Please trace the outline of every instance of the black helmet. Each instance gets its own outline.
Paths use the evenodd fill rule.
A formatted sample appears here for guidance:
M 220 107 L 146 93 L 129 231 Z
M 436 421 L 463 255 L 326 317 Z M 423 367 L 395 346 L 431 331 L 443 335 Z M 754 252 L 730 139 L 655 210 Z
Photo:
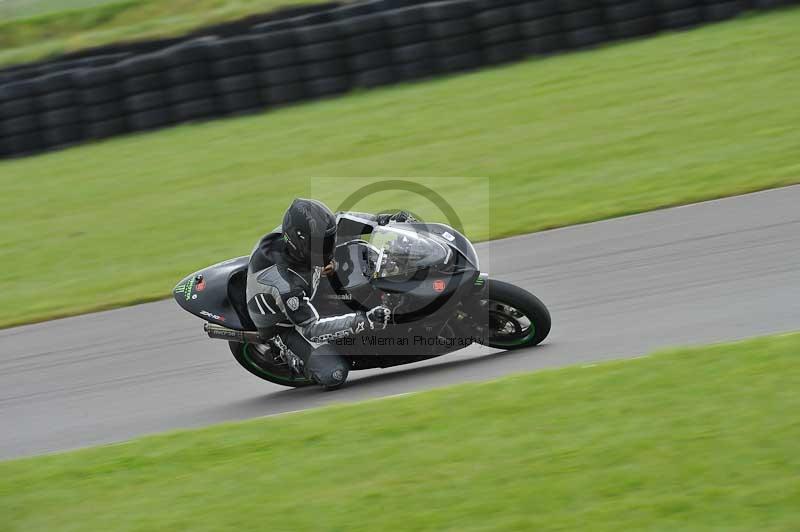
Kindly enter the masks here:
M 326 265 L 332 260 L 336 235 L 336 220 L 334 214 L 325 205 L 318 201 L 305 199 L 295 199 L 284 215 L 282 227 L 283 234 L 286 245 L 286 253 L 291 262 L 299 266 L 313 267 Z

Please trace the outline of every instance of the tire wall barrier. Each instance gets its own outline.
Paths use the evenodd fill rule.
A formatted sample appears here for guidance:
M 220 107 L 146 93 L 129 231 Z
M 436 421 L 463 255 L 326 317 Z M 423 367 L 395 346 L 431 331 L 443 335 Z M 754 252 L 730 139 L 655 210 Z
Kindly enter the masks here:
M 132 132 L 150 130 L 185 122 L 257 112 L 298 101 L 327 97 L 358 88 L 370 88 L 515 61 L 527 57 L 590 47 L 607 41 L 638 37 L 732 18 L 749 9 L 768 9 L 800 2 L 796 0 L 459 0 L 428 2 L 417 0 L 372 0 L 322 9 L 290 18 L 277 18 L 254 25 L 232 37 L 205 36 L 188 39 L 148 53 L 105 53 L 76 60 L 48 63 L 47 74 L 21 79 L 17 68 L 11 81 L 0 79 L 0 158 L 18 156 Z
M 262 14 L 254 15 L 224 23 L 203 27 L 178 37 L 142 40 L 129 42 L 121 42 L 84 49 L 60 55 L 50 59 L 7 67 L 0 67 L 0 84 L 36 77 L 60 70 L 111 63 L 131 55 L 153 52 L 185 41 L 204 36 L 231 37 L 248 33 L 255 24 L 278 21 L 330 10 L 340 6 L 336 1 L 319 4 L 306 4 L 281 8 Z

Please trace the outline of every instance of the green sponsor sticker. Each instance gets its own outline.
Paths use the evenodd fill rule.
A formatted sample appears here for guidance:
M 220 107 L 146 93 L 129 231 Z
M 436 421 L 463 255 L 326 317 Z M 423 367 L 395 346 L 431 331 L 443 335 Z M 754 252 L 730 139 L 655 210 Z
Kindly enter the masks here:
M 192 277 L 187 280 L 177 285 L 174 290 L 175 293 L 183 293 L 186 301 L 191 300 L 192 291 L 194 284 L 194 277 Z

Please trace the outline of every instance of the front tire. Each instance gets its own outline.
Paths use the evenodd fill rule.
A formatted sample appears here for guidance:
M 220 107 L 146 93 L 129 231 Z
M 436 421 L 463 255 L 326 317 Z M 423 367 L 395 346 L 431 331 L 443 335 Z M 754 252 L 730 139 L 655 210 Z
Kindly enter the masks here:
M 288 365 L 275 362 L 271 352 L 261 346 L 248 343 L 228 342 L 233 356 L 242 367 L 252 374 L 262 379 L 279 385 L 297 388 L 312 385 L 312 381 L 303 376 L 297 375 Z
M 481 302 L 482 309 L 488 313 L 489 327 L 487 338 L 484 344 L 493 348 L 507 350 L 521 349 L 537 345 L 543 341 L 549 333 L 551 328 L 551 319 L 550 314 L 544 303 L 534 295 L 514 285 L 500 281 L 490 279 L 487 283 L 485 295 Z

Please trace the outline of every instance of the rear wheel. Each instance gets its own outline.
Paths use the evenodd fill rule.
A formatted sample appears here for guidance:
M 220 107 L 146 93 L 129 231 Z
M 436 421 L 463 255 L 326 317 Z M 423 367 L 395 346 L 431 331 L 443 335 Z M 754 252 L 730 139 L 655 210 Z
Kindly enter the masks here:
M 488 313 L 489 328 L 485 345 L 498 349 L 512 350 L 535 346 L 544 340 L 550 332 L 551 324 L 551 317 L 545 305 L 534 295 L 516 286 L 496 280 L 489 280 L 486 289 L 486 298 L 481 301 L 482 310 Z
M 247 343 L 229 342 L 230 349 L 237 362 L 249 372 L 260 378 L 279 385 L 298 388 L 314 384 L 308 379 L 294 370 L 280 357 L 276 357 L 268 345 Z

